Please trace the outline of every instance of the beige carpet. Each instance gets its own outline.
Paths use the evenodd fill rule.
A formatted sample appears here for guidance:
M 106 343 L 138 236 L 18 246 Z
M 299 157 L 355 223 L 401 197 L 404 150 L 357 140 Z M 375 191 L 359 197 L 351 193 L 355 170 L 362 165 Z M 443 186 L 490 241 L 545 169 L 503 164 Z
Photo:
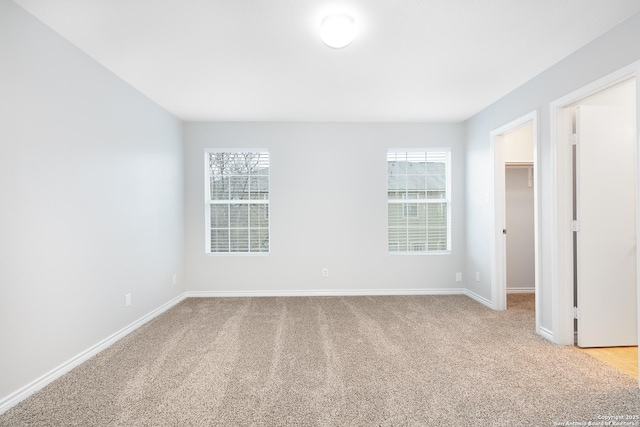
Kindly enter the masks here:
M 519 294 L 510 298 L 507 312 L 495 312 L 464 296 L 327 297 L 188 299 L 0 416 L 0 426 L 199 426 L 203 425 L 256 426 L 372 425 L 461 426 L 551 426 L 555 423 L 601 421 L 603 416 L 640 415 L 640 394 L 635 380 L 571 347 L 555 346 L 534 334 L 533 296 Z

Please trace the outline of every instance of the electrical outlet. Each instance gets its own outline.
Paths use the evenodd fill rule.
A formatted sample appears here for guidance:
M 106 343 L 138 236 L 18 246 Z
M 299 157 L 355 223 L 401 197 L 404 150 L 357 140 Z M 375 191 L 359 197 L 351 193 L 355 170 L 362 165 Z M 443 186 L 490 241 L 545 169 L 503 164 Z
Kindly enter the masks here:
M 129 307 L 131 304 L 131 294 L 126 294 L 125 297 L 125 307 Z
M 175 285 L 177 284 L 177 275 L 175 274 L 173 274 L 172 280 L 172 284 Z
M 481 273 L 477 272 L 475 274 L 475 279 L 478 283 L 480 280 L 480 274 Z
M 324 278 L 328 278 L 329 276 L 328 268 L 323 268 L 322 271 L 322 277 Z
M 462 273 L 458 272 L 457 274 L 456 272 L 456 282 L 462 282 Z

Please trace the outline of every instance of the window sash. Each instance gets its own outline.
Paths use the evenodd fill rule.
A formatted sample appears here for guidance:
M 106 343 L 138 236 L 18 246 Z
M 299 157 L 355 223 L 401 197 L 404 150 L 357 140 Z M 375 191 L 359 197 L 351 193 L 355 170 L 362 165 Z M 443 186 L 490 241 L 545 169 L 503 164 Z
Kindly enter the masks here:
M 246 254 L 253 255 L 268 254 L 270 249 L 269 204 L 269 154 L 267 149 L 249 149 L 245 150 L 205 150 L 205 200 L 206 242 L 205 253 L 215 255 L 227 255 Z
M 449 253 L 451 245 L 451 231 L 450 188 L 451 174 L 450 149 L 446 148 L 439 149 L 404 149 L 388 150 L 387 158 L 388 180 L 387 188 L 388 210 L 388 250 L 390 254 L 403 253 Z

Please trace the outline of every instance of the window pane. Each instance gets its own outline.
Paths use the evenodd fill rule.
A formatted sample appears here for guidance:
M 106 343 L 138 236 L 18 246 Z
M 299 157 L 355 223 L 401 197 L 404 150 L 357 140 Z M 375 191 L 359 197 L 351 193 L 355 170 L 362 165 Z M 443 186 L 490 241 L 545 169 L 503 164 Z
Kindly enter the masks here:
M 407 154 L 407 161 L 406 174 L 419 174 L 424 175 L 425 171 L 426 153 L 424 152 L 411 152 Z
M 225 200 L 229 199 L 229 179 L 226 177 L 211 177 L 211 182 L 210 186 L 211 194 L 211 200 Z
M 431 199 L 437 199 L 446 198 L 446 163 L 432 162 L 428 163 L 427 182 L 427 197 Z
M 424 194 L 427 188 L 427 184 L 425 175 L 406 175 L 406 188 L 409 193 L 420 194 L 418 193 Z M 420 197 L 423 198 L 425 197 Z
M 388 219 L 389 227 L 393 227 L 404 226 L 406 227 L 406 219 L 403 213 L 403 204 L 399 203 L 388 203 Z
M 249 224 L 248 207 L 250 207 L 246 204 L 231 204 L 230 207 L 230 227 L 239 227 L 248 228 Z
M 245 200 L 249 198 L 249 176 L 232 176 L 229 178 L 230 186 L 230 199 L 236 199 Z
M 427 157 L 427 153 L 423 151 L 409 151 L 405 153 L 401 153 L 405 156 L 407 162 L 419 162 L 423 163 L 426 161 Z
M 211 176 L 221 176 L 225 175 L 229 173 L 229 163 L 230 153 L 209 153 L 209 167 Z
M 269 197 L 269 180 L 268 176 L 251 176 L 249 188 L 250 188 L 250 199 L 255 200 L 267 200 Z
M 250 224 L 251 227 L 257 227 L 264 228 L 268 227 L 268 205 L 264 204 L 249 204 Z
M 388 198 L 389 200 L 396 199 L 403 199 L 405 196 L 406 192 L 404 191 L 389 191 L 388 194 Z
M 225 204 L 220 205 L 211 205 L 210 215 L 212 228 L 229 228 L 229 205 Z
M 407 180 L 405 175 L 388 175 L 388 190 L 389 198 L 396 199 L 403 198 L 406 193 L 407 184 Z
M 423 248 L 419 250 L 425 251 L 426 246 L 427 234 L 427 230 L 423 227 L 419 227 L 415 228 L 407 228 L 407 239 L 409 246 L 409 251 L 417 251 L 416 247 L 420 246 Z
M 401 206 L 403 206 L 403 217 L 410 220 L 414 220 L 418 218 L 419 214 L 419 204 L 415 203 L 405 203 Z M 403 199 L 407 199 L 408 200 L 412 199 L 417 200 L 421 194 L 414 192 L 410 192 L 403 195 Z
M 388 233 L 389 249 L 395 251 L 402 252 L 406 251 L 406 243 L 407 241 L 406 228 L 389 228 Z
M 251 171 L 251 175 L 260 175 L 267 176 L 269 173 L 269 153 L 254 153 L 255 155 L 254 161 L 254 165 Z
M 428 205 L 428 234 L 429 250 L 446 250 L 447 246 L 447 203 L 433 203 Z
M 412 203 L 405 203 L 407 204 L 403 204 L 403 214 L 405 218 L 410 219 L 417 219 L 418 217 L 418 204 Z
M 250 242 L 251 252 L 268 252 L 269 248 L 269 233 L 267 229 L 253 229 L 253 227 L 250 231 Z
M 222 230 L 211 230 L 211 252 L 229 252 L 229 230 L 224 229 Z
M 231 252 L 249 252 L 249 233 L 248 229 L 230 229 L 230 248 Z
M 389 189 L 406 189 L 405 178 L 406 174 L 403 169 L 402 172 L 399 167 L 399 162 L 389 162 L 388 167 L 388 185 Z
M 246 156 L 250 153 L 230 153 L 230 158 L 229 171 L 228 173 L 232 175 L 244 175 L 248 173 L 249 167 Z
M 430 199 L 446 199 L 446 192 L 444 191 L 427 191 L 427 198 Z

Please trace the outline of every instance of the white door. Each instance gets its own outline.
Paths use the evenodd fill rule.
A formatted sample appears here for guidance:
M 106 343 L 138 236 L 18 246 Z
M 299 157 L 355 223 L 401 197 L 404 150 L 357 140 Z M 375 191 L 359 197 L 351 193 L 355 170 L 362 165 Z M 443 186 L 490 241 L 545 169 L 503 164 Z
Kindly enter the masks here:
M 576 153 L 576 215 L 578 229 L 576 243 L 576 257 L 578 324 L 578 346 L 583 347 L 600 347 L 637 345 L 636 242 L 636 192 L 635 99 L 635 81 L 631 81 L 582 101 L 576 109 L 576 130 L 578 134 Z

